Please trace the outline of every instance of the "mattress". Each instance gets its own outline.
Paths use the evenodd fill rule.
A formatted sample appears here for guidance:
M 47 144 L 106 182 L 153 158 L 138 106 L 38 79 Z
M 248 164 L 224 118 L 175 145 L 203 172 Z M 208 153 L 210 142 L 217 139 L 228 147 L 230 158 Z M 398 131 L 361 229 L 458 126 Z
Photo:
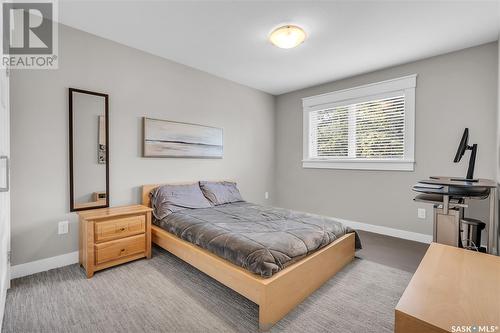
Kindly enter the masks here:
M 180 238 L 203 248 L 251 272 L 265 277 L 269 277 L 293 263 L 322 248 L 348 233 L 355 233 L 352 229 L 331 218 L 279 208 L 263 206 L 246 202 L 237 202 L 208 208 L 186 209 L 173 213 L 160 220 L 152 221 L 156 225 Z M 356 233 L 356 249 L 361 248 L 361 243 Z

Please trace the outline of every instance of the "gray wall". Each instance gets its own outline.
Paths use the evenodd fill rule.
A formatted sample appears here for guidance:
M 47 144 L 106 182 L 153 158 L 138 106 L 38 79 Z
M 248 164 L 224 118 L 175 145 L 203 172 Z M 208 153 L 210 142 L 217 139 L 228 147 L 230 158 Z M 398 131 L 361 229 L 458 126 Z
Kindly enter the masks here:
M 65 26 L 60 26 L 60 70 L 14 71 L 11 76 L 12 204 L 12 261 L 14 265 L 76 251 L 78 242 L 76 214 L 69 214 L 68 132 L 67 87 L 74 87 L 110 93 L 110 158 L 111 206 L 140 202 L 140 184 L 203 179 L 233 179 L 239 182 L 243 196 L 251 201 L 302 210 L 350 220 L 429 234 L 431 230 L 430 208 L 425 222 L 416 218 L 416 204 L 412 202 L 411 184 L 427 176 L 444 174 L 465 175 L 466 161 L 456 165 L 451 162 L 463 128 L 469 125 L 472 141 L 480 145 L 476 176 L 493 178 L 496 172 L 497 76 L 498 46 L 494 43 L 375 72 L 274 97 L 269 95 L 208 74 Z M 302 115 L 301 98 L 327 92 L 417 73 L 416 128 L 416 170 L 411 172 L 302 169 L 301 165 L 302 153 Z M 223 160 L 185 159 L 149 159 L 141 157 L 141 116 L 217 126 L 224 128 L 224 156 Z M 69 235 L 57 235 L 57 221 L 71 220 Z M 485 204 L 476 204 L 473 210 L 477 216 Z M 270 191 L 271 200 L 264 200 L 264 191 Z
M 254 202 L 265 203 L 264 192 L 269 191 L 272 197 L 274 154 L 274 100 L 272 96 L 170 61 L 61 25 L 60 30 L 60 70 L 17 70 L 11 75 L 12 145 L 12 264 L 14 265 L 76 251 L 78 247 L 78 232 L 75 214 L 69 214 L 68 128 L 67 87 L 73 87 L 108 93 L 110 97 L 110 160 L 111 206 L 139 203 L 140 184 L 205 179 L 232 179 L 238 182 L 244 197 Z M 224 159 L 154 159 L 141 157 L 141 120 L 142 116 L 222 127 L 224 131 Z M 66 219 L 71 221 L 69 235 L 57 235 L 57 222 Z
M 494 179 L 496 172 L 497 78 L 498 54 L 497 42 L 485 45 L 382 70 L 278 96 L 276 103 L 276 191 L 275 204 L 281 206 L 349 220 L 427 234 L 431 234 L 431 209 L 427 206 L 427 220 L 417 220 L 417 204 L 412 202 L 413 194 L 410 188 L 414 183 L 431 175 L 448 175 L 465 176 L 468 156 L 459 164 L 451 163 L 464 127 L 469 126 L 471 143 L 478 143 L 479 147 L 475 176 Z M 416 164 L 414 172 L 344 170 L 325 169 L 303 169 L 301 165 L 302 153 L 302 107 L 301 98 L 394 78 L 414 73 L 418 74 L 416 93 Z M 475 203 L 471 213 L 481 218 L 485 217 L 481 208 L 487 207 L 487 203 Z

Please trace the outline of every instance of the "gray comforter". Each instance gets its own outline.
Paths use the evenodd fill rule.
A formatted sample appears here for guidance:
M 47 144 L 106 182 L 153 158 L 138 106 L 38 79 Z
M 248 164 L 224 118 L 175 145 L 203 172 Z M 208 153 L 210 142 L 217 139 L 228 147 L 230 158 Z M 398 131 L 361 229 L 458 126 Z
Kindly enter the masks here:
M 267 207 L 245 202 L 238 202 L 209 208 L 191 209 L 185 209 L 171 214 L 161 220 L 154 221 L 155 224 L 178 237 L 197 245 L 233 263 L 261 276 L 268 277 L 309 254 L 329 244 L 339 237 L 355 231 L 330 218 L 272 207 Z M 359 237 L 356 233 L 356 248 L 361 248 Z

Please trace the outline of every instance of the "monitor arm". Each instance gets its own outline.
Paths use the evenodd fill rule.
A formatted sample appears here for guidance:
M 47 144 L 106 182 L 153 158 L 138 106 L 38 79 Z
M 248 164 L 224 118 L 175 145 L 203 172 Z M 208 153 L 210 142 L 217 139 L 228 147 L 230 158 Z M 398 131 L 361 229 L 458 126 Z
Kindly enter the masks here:
M 469 180 L 473 180 L 473 176 L 474 172 L 475 164 L 477 149 L 477 144 L 473 144 L 472 146 L 467 146 L 467 150 L 471 150 L 471 154 L 470 156 L 468 169 L 466 179 Z

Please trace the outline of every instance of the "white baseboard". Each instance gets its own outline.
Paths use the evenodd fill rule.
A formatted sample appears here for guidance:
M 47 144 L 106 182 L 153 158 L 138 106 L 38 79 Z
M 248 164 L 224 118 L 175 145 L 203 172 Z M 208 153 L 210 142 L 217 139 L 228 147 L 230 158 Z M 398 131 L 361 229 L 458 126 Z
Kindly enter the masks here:
M 79 262 L 79 252 L 75 251 L 70 253 L 61 255 L 39 260 L 17 265 L 11 267 L 11 279 L 22 277 L 45 271 L 52 269 L 74 264 Z
M 44 259 L 13 266 L 11 268 L 11 279 L 13 279 L 41 272 L 56 268 L 78 263 L 79 259 L 79 255 L 78 250 L 74 252 Z M 335 218 L 340 222 L 354 229 L 366 231 L 390 236 L 424 243 L 432 243 L 432 235 L 418 233 L 397 229 L 381 226 L 363 223 L 343 219 Z
M 335 219 L 354 229 L 361 230 L 384 235 L 395 237 L 403 239 L 410 240 L 423 243 L 428 243 L 428 244 L 432 242 L 432 235 L 423 234 L 404 230 L 375 225 L 358 222 L 342 219 L 337 218 Z

